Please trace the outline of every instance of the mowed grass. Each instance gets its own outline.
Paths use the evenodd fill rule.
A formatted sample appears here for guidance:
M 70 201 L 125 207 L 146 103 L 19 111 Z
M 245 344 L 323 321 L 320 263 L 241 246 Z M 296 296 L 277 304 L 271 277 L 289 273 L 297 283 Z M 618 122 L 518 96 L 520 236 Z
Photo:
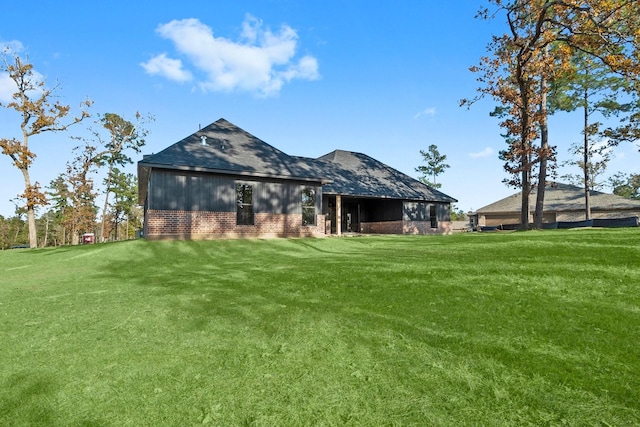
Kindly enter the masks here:
M 132 241 L 112 244 L 0 252 L 0 426 L 195 426 L 627 426 L 640 424 L 640 229 L 617 229 L 425 236 L 379 236 L 312 239 L 167 242 Z

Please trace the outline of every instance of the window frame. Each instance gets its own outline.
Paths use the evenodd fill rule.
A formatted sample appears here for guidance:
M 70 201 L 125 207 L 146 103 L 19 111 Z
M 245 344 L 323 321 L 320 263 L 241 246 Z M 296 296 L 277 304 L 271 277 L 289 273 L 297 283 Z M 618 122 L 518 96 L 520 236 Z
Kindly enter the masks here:
M 433 204 L 432 203 L 429 207 L 429 214 L 430 226 L 433 230 L 434 229 L 438 228 L 437 206 L 437 205 Z
M 306 226 L 308 227 L 317 225 L 317 212 L 316 193 L 316 189 L 309 187 L 303 187 L 301 193 L 302 226 Z M 310 199 L 305 202 L 305 196 Z M 309 193 L 311 197 L 308 196 Z
M 253 206 L 253 185 L 245 182 L 236 182 L 236 225 L 255 225 L 255 218 Z

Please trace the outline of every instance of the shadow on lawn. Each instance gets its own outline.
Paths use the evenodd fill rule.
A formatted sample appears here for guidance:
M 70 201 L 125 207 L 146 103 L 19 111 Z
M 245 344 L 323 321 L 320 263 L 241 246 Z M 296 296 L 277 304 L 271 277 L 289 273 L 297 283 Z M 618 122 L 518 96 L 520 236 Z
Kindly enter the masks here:
M 56 396 L 60 388 L 58 382 L 49 375 L 39 372 L 22 372 L 11 375 L 0 384 L 0 388 L 4 390 L 3 398 L 0 402 L 0 425 L 56 426 L 108 426 L 107 422 L 85 418 L 81 420 L 73 421 L 59 412 L 55 406 Z
M 497 301 L 495 294 L 478 295 L 474 286 L 432 285 L 427 276 L 393 287 L 393 279 L 408 278 L 409 272 L 400 268 L 389 276 L 389 280 L 368 282 L 366 274 L 383 274 L 385 270 L 363 269 L 357 274 L 334 256 L 314 260 L 315 248 L 304 248 L 306 243 L 222 242 L 181 242 L 159 244 L 152 242 L 139 246 L 141 253 L 125 261 L 110 264 L 101 274 L 110 279 L 124 280 L 149 290 L 148 303 L 153 304 L 154 296 L 168 311 L 169 317 L 179 320 L 178 327 L 198 331 L 211 329 L 221 322 L 231 326 L 227 331 L 259 331 L 267 337 L 294 335 L 299 331 L 313 333 L 312 322 L 328 326 L 323 336 L 330 338 L 337 332 L 352 345 L 366 348 L 372 353 L 383 353 L 394 346 L 407 349 L 440 350 L 454 359 L 489 361 L 516 378 L 542 377 L 551 384 L 563 384 L 599 397 L 603 389 L 609 389 L 607 399 L 613 399 L 630 408 L 638 395 L 612 382 L 613 375 L 601 372 L 616 369 L 616 353 L 610 355 L 606 347 L 594 348 L 589 342 L 591 326 L 587 321 L 573 325 L 590 306 L 580 302 L 556 301 L 556 305 L 543 303 L 520 307 L 511 307 L 518 299 L 508 294 Z M 351 264 L 360 268 L 370 261 L 363 255 Z M 314 264 L 313 277 L 304 269 Z M 326 268 L 317 268 L 318 262 L 327 262 Z M 486 322 L 488 326 L 479 329 L 476 324 Z M 597 361 L 598 354 L 611 358 Z M 527 294 L 523 301 L 534 302 Z M 410 358 L 406 361 L 408 368 L 413 365 Z M 417 285 L 423 290 L 416 295 Z
M 52 403 L 54 395 L 58 387 L 55 381 L 43 375 L 36 373 L 20 373 L 9 376 L 0 387 L 5 390 L 4 399 L 0 401 L 0 420 L 3 419 L 8 422 L 14 422 L 18 420 L 25 425 L 53 425 L 54 414 L 55 412 Z

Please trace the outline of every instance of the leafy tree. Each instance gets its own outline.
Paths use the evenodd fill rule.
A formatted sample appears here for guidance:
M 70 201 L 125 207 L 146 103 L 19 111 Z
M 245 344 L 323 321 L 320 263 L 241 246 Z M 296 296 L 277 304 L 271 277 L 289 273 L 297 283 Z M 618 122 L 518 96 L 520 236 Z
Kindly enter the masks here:
M 431 144 L 427 151 L 420 150 L 420 153 L 423 157 L 423 161 L 427 164 L 418 167 L 414 169 L 422 174 L 418 179 L 422 182 L 434 188 L 441 188 L 441 184 L 436 182 L 437 176 L 441 175 L 451 165 L 445 163 L 447 156 L 441 154 L 435 144 Z
M 570 160 L 565 164 L 577 166 L 583 173 L 577 174 L 566 174 L 562 176 L 563 179 L 575 185 L 583 186 L 585 193 L 585 219 L 591 219 L 590 198 L 590 191 L 602 189 L 603 184 L 597 179 L 605 173 L 608 163 L 611 159 L 611 149 L 606 145 L 600 145 L 589 143 L 586 148 L 588 154 L 584 154 L 585 147 L 581 144 L 573 144 L 569 151 L 575 156 L 575 160 Z
M 619 172 L 609 179 L 609 184 L 613 189 L 613 193 L 620 196 L 631 199 L 640 200 L 640 174 L 627 174 Z
M 50 89 L 45 86 L 45 82 L 34 72 L 32 64 L 24 61 L 16 54 L 12 54 L 7 48 L 2 55 L 2 66 L 0 72 L 5 72 L 16 85 L 16 91 L 13 95 L 13 100 L 0 106 L 15 110 L 20 116 L 21 139 L 10 137 L 0 138 L 0 146 L 2 153 L 10 157 L 13 164 L 22 174 L 24 182 L 25 190 L 20 196 L 25 203 L 29 233 L 29 241 L 30 247 L 37 247 L 36 209 L 46 204 L 46 197 L 38 182 L 31 182 L 31 167 L 37 155 L 29 147 L 30 137 L 48 132 L 60 132 L 88 117 L 88 113 L 83 109 L 79 117 L 72 118 L 63 123 L 70 111 L 70 106 L 61 104 L 53 95 L 58 85 Z M 82 106 L 87 107 L 91 106 L 91 101 L 84 101 Z
M 28 242 L 28 229 L 27 224 L 19 213 L 16 213 L 13 217 L 5 218 L 0 215 L 0 249 L 8 249 L 15 246 L 24 245 Z
M 451 214 L 450 216 L 452 221 L 461 221 L 466 219 L 467 217 L 464 211 L 456 206 L 457 205 L 452 205 L 451 210 Z
M 135 175 L 122 172 L 118 169 L 114 168 L 110 179 L 111 185 L 111 190 L 114 195 L 114 200 L 111 206 L 111 210 L 109 215 L 112 219 L 115 232 L 115 239 L 119 241 L 118 229 L 118 225 L 126 220 L 125 238 L 129 238 L 129 225 L 133 226 L 135 230 L 139 225 L 136 220 L 137 194 L 137 179 Z
M 72 244 L 78 244 L 80 234 L 93 231 L 95 224 L 95 218 L 97 209 L 95 205 L 96 194 L 94 190 L 94 184 L 90 174 L 95 174 L 95 147 L 87 145 L 83 147 L 76 147 L 74 150 L 77 154 L 72 163 L 67 163 L 66 172 L 59 175 L 57 179 L 51 182 L 50 186 L 52 190 L 50 194 L 55 203 L 55 208 L 59 212 L 62 223 L 69 235 Z
M 591 216 L 590 191 L 599 186 L 597 179 L 605 170 L 608 162 L 611 158 L 610 148 L 612 144 L 603 144 L 600 140 L 603 134 L 602 123 L 595 118 L 596 113 L 603 118 L 609 118 L 629 109 L 631 104 L 619 102 L 619 96 L 628 90 L 628 81 L 617 74 L 613 73 L 609 67 L 582 52 L 576 52 L 572 59 L 572 65 L 570 73 L 556 81 L 551 94 L 551 105 L 554 110 L 574 111 L 578 109 L 582 109 L 583 125 L 583 139 L 581 144 L 572 145 L 570 152 L 580 158 L 567 163 L 579 167 L 582 172 L 581 177 L 571 174 L 563 176 L 571 182 L 583 185 L 585 201 L 585 219 L 589 220 Z
M 499 125 L 505 129 L 504 136 L 508 144 L 508 149 L 501 151 L 500 156 L 505 162 L 504 168 L 513 178 L 506 183 L 513 186 L 522 188 L 521 227 L 528 228 L 529 220 L 529 197 L 532 186 L 531 174 L 533 167 L 541 158 L 550 155 L 541 148 L 536 149 L 533 144 L 539 137 L 539 130 L 544 122 L 540 106 L 545 104 L 541 94 L 546 93 L 546 74 L 551 74 L 553 61 L 547 51 L 552 41 L 546 20 L 547 16 L 553 11 L 538 2 L 515 1 L 511 2 L 504 2 L 500 0 L 492 0 L 498 11 L 505 11 L 509 32 L 499 36 L 494 36 L 488 48 L 492 55 L 481 58 L 480 65 L 471 68 L 471 71 L 482 75 L 477 79 L 484 85 L 478 89 L 480 96 L 472 100 L 463 100 L 462 105 L 471 104 L 481 97 L 490 95 L 502 105 L 499 116 L 502 120 Z M 479 16 L 486 19 L 494 16 L 486 9 L 480 12 Z
M 133 162 L 127 152 L 132 151 L 136 153 L 140 153 L 142 148 L 146 143 L 145 139 L 149 132 L 143 126 L 146 122 L 154 120 L 152 116 L 144 118 L 137 112 L 135 124 L 114 113 L 106 113 L 99 118 L 98 123 L 102 128 L 108 130 L 108 135 L 105 139 L 99 130 L 92 129 L 93 138 L 105 149 L 95 154 L 95 160 L 98 165 L 107 167 L 107 178 L 105 182 L 105 198 L 102 213 L 102 223 L 100 236 L 103 241 L 107 234 L 105 230 L 107 222 L 107 211 L 109 204 L 109 196 L 112 191 L 114 173 L 114 169 L 120 166 L 124 166 Z

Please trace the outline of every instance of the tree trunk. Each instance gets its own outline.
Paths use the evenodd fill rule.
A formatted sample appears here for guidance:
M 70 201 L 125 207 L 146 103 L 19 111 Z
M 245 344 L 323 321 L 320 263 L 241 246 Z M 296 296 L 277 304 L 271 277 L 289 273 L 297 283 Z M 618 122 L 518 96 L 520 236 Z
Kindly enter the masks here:
M 101 230 L 100 237 L 102 242 L 106 241 L 104 234 L 105 232 L 106 214 L 108 207 L 108 197 L 111 190 L 111 182 L 113 171 L 113 166 L 114 168 L 113 162 L 109 162 L 109 166 L 106 181 L 106 188 L 104 206 L 103 205 L 102 216 Z
M 35 206 L 32 199 L 33 195 L 32 194 L 30 176 L 28 168 L 20 168 L 23 175 L 25 186 L 25 200 L 27 208 L 27 219 L 29 239 L 29 248 L 38 248 L 37 237 L 37 230 L 35 216 Z
M 584 129 L 583 164 L 584 184 L 585 206 L 585 220 L 591 220 L 590 190 L 589 160 L 589 138 L 588 129 L 589 123 L 588 100 L 588 94 L 585 89 L 584 108 Z
M 529 173 L 525 168 L 522 172 L 522 189 L 521 212 L 521 230 L 528 230 L 529 226 L 529 205 L 530 183 Z
M 49 219 L 47 218 L 46 217 L 44 237 L 42 247 L 47 247 L 48 241 L 49 222 Z
M 541 79 L 541 99 L 540 103 L 541 119 L 540 127 L 541 137 L 541 148 L 539 158 L 540 159 L 537 191 L 536 198 L 536 204 L 534 214 L 534 228 L 542 230 L 543 224 L 544 200 L 547 175 L 547 165 L 549 154 L 548 127 L 547 120 L 547 106 L 546 108 L 547 98 L 546 80 L 543 76 Z

